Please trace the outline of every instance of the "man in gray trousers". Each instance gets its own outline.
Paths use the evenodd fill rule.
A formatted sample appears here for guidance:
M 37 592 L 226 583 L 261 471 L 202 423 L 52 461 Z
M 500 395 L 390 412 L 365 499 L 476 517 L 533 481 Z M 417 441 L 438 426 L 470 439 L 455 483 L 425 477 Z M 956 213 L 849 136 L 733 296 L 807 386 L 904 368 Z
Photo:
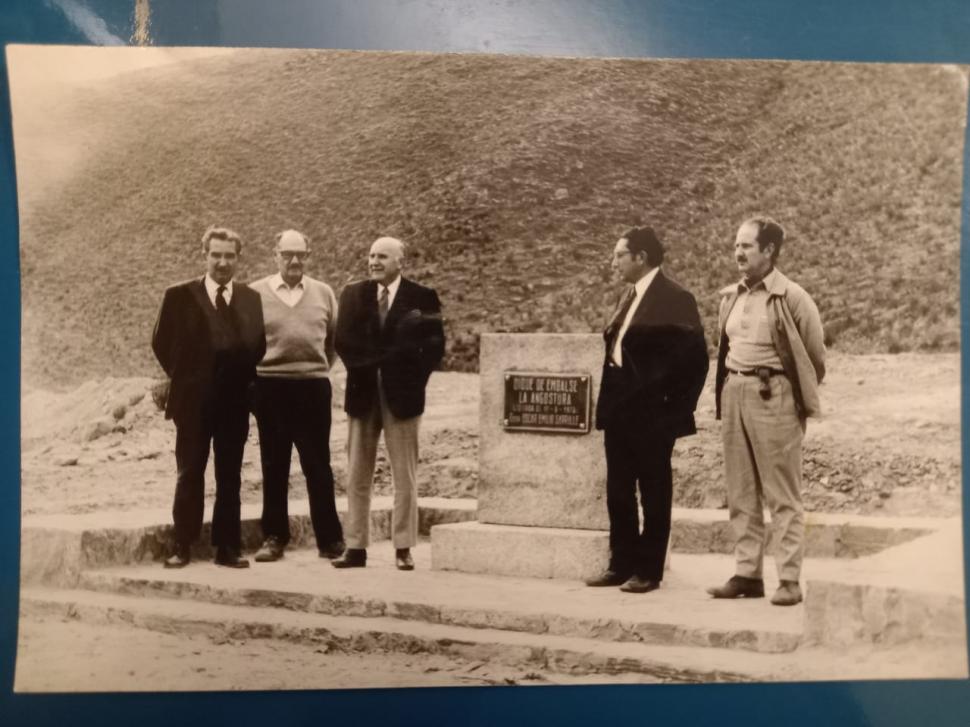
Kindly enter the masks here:
M 804 512 L 801 499 L 801 446 L 807 418 L 820 415 L 818 387 L 825 374 L 825 352 L 823 330 L 817 307 L 807 292 L 774 267 L 786 235 L 782 227 L 769 217 L 754 217 L 742 223 L 735 240 L 735 257 L 742 280 L 723 289 L 719 313 L 719 346 L 715 387 L 717 418 L 721 419 L 729 516 L 736 536 L 736 574 L 723 585 L 707 589 L 714 598 L 764 597 L 762 573 L 765 542 L 763 501 L 767 502 L 779 544 L 776 560 L 781 584 L 770 601 L 779 606 L 795 605 L 803 599 L 799 583 L 804 547 Z
M 394 486 L 392 529 L 396 568 L 411 571 L 415 565 L 410 549 L 418 542 L 417 469 L 420 420 L 425 407 L 425 391 L 430 376 L 442 359 L 445 342 L 439 298 L 434 290 L 401 276 L 405 261 L 405 244 L 396 238 L 380 237 L 371 245 L 368 257 L 369 279 L 347 285 L 341 293 L 335 346 L 347 369 L 345 409 L 348 415 L 348 511 L 346 533 L 347 551 L 332 563 L 336 568 L 365 568 L 369 538 L 370 508 L 378 440 L 383 430 Z

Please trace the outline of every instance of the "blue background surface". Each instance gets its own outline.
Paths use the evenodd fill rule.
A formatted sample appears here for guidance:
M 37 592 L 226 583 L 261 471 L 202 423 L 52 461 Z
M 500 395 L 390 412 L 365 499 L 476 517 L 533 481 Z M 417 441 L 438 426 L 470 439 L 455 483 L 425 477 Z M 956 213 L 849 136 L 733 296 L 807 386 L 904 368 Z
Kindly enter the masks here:
M 13 695 L 12 690 L 16 640 L 19 546 L 19 275 L 15 179 L 5 60 L 1 62 L 0 89 L 4 105 L 0 123 L 0 311 L 0 337 L 8 354 L 0 359 L 0 515 L 0 720 L 5 724 L 225 724 L 454 724 L 602 724 L 619 723 L 796 725 L 970 725 L 970 681 L 758 685 L 463 688 L 326 692 L 105 695 Z M 970 4 L 965 0 L 923 2 L 892 0 L 795 1 L 787 0 L 220 0 L 162 0 L 150 3 L 154 45 L 262 46 L 518 53 L 575 56 L 683 57 L 970 63 Z M 124 45 L 131 36 L 134 0 L 7 0 L 0 9 L 0 42 Z M 966 251 L 970 218 L 965 170 L 962 219 L 961 278 L 970 272 Z M 968 296 L 961 290 L 961 332 L 967 341 Z M 970 380 L 965 360 L 962 375 L 964 393 Z M 966 393 L 962 397 L 963 420 L 970 411 Z M 966 476 L 962 501 L 967 512 Z

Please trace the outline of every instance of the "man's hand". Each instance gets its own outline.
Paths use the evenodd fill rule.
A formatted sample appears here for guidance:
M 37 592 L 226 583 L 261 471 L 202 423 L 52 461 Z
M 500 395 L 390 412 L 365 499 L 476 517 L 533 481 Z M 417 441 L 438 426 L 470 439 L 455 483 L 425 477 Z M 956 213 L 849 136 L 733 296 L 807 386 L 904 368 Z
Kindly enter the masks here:
M 158 409 L 164 412 L 168 401 L 170 386 L 170 379 L 166 378 L 154 383 L 151 388 L 151 395 L 154 402 Z

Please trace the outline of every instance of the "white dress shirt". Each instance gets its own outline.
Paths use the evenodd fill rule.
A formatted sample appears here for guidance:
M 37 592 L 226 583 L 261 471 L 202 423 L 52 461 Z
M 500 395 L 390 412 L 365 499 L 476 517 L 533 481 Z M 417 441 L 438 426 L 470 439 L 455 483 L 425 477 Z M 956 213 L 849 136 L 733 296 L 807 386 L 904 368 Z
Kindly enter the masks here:
M 401 276 L 399 275 L 387 286 L 388 296 L 388 310 L 390 310 L 401 282 Z M 382 289 L 385 287 L 382 283 L 378 283 L 377 288 L 377 299 L 379 304 Z
M 213 307 L 217 307 L 216 300 L 220 284 L 213 280 L 207 272 L 204 279 L 205 286 L 208 296 Z M 223 296 L 228 305 L 231 301 L 233 290 L 233 282 L 231 279 L 225 286 Z
M 659 267 L 654 268 L 634 284 L 635 296 L 627 312 L 622 325 L 616 337 L 612 353 L 612 359 L 617 366 L 622 366 L 622 340 L 628 329 L 636 310 L 643 298 L 646 291 L 658 272 Z

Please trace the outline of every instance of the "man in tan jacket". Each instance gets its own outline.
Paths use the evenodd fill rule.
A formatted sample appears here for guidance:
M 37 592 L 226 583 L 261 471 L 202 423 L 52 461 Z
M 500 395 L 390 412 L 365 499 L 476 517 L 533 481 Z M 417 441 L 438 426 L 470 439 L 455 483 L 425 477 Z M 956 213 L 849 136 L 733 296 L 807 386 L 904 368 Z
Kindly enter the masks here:
M 824 376 L 824 336 L 818 309 L 808 294 L 774 267 L 784 240 L 783 227 L 768 217 L 754 217 L 742 223 L 735 240 L 735 257 L 742 280 L 723 289 L 719 313 L 719 347 L 715 387 L 717 418 L 722 420 L 726 487 L 731 522 L 736 536 L 736 574 L 721 586 L 707 589 L 714 598 L 764 597 L 762 570 L 765 546 L 764 503 L 768 505 L 778 544 L 776 561 L 781 584 L 770 601 L 776 605 L 795 605 L 803 599 L 799 583 L 804 547 L 804 512 L 801 499 L 801 445 L 807 418 L 820 415 L 818 387 Z

